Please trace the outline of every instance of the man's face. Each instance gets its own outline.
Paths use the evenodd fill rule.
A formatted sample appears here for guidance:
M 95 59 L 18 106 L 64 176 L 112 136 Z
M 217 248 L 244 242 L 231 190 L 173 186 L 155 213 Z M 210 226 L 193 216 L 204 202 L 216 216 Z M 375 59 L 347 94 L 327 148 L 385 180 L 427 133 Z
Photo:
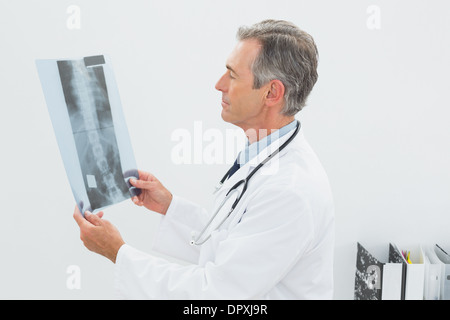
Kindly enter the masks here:
M 251 39 L 238 42 L 228 58 L 226 64 L 227 71 L 218 81 L 215 88 L 222 92 L 222 111 L 221 115 L 224 121 L 234 124 L 245 130 L 258 123 L 263 111 L 265 93 L 267 88 L 253 89 L 253 84 L 254 78 L 251 69 L 252 64 L 260 50 L 260 43 L 256 40 Z

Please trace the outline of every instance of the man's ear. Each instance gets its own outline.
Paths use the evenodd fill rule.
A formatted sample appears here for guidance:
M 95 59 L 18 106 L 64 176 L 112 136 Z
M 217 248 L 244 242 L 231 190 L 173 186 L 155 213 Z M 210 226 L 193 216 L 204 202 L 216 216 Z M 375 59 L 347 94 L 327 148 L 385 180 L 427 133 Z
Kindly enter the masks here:
M 266 104 L 269 106 L 276 105 L 283 101 L 284 97 L 285 89 L 284 84 L 279 80 L 273 80 L 269 82 L 267 90 L 266 100 Z

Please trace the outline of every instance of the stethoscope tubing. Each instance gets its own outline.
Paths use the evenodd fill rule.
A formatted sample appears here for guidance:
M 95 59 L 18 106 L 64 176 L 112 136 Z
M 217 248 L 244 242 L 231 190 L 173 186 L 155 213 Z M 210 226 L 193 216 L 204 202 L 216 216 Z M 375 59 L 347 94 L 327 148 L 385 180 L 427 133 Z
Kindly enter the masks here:
M 241 193 L 237 197 L 230 209 L 228 213 L 220 223 L 215 229 L 216 230 L 220 227 L 231 214 L 237 206 L 242 197 L 246 192 L 248 183 L 251 178 L 254 174 L 277 154 L 285 148 L 293 140 L 300 130 L 301 124 L 298 120 L 297 122 L 297 126 L 294 132 L 283 144 L 267 157 L 253 169 L 251 173 L 244 179 L 240 180 L 234 184 L 226 194 L 223 200 L 216 210 L 212 217 L 200 233 L 196 240 L 193 236 L 190 242 L 191 245 L 200 245 L 204 243 L 211 237 L 211 233 L 202 241 L 200 241 L 203 235 L 210 226 L 220 210 L 233 192 L 238 192 L 237 188 L 243 183 L 243 188 Z M 229 177 L 230 168 L 221 180 L 218 188 L 216 188 L 216 193 L 225 180 Z

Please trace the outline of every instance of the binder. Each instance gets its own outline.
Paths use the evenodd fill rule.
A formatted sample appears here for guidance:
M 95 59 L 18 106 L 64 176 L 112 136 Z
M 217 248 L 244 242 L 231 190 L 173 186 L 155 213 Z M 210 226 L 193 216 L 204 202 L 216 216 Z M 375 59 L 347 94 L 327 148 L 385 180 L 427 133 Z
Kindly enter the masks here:
M 372 255 L 358 242 L 357 245 L 357 251 L 356 268 L 355 277 L 354 296 L 354 300 L 381 300 L 382 276 L 383 264 Z
M 376 258 L 358 242 L 357 245 L 357 254 L 354 295 L 354 300 L 423 300 L 425 296 L 425 255 L 421 247 L 414 247 L 409 256 L 407 261 L 396 244 L 389 243 L 388 252 L 388 262 L 381 262 Z M 428 284 L 431 292 L 436 293 L 436 280 L 433 282 L 429 281 Z M 431 261 L 426 269 L 441 274 L 440 267 L 431 267 Z M 449 270 L 449 290 L 450 292 L 450 267 Z M 435 299 L 435 294 L 430 294 Z M 450 256 L 448 258 L 450 262 Z
M 415 247 L 411 250 L 407 251 L 410 253 L 408 262 L 396 244 L 389 243 L 389 258 L 390 262 L 402 263 L 402 289 L 401 300 L 424 300 L 424 294 L 425 268 L 423 253 L 420 247 Z
M 423 245 L 422 249 L 424 258 L 424 267 L 425 271 L 424 282 L 424 300 L 439 300 L 441 295 L 441 283 L 442 267 L 442 263 L 438 259 L 436 255 L 431 255 L 429 251 L 432 250 L 428 247 Z M 434 256 L 435 258 L 431 257 Z
M 405 300 L 423 300 L 424 298 L 425 267 L 424 262 L 424 256 L 423 252 L 420 247 L 413 247 L 409 249 L 410 253 L 410 257 L 411 263 L 407 263 L 405 295 Z
M 403 272 L 403 266 L 399 263 L 385 263 L 381 262 L 368 251 L 358 242 L 357 245 L 357 254 L 355 280 L 354 295 L 354 300 L 397 300 L 401 299 L 401 296 L 403 284 L 402 280 Z
M 434 247 L 434 252 L 437 257 L 441 263 L 441 300 L 450 300 L 450 257 L 447 253 L 446 251 L 436 244 Z
M 382 295 L 382 300 L 401 300 L 402 296 L 403 288 L 402 277 L 403 279 L 403 265 L 400 263 L 385 263 L 383 269 Z
M 396 263 L 400 264 L 401 268 L 401 290 L 400 299 L 403 300 L 405 299 L 406 274 L 406 267 L 407 263 L 397 246 L 391 243 L 389 245 L 389 262 L 392 263 Z

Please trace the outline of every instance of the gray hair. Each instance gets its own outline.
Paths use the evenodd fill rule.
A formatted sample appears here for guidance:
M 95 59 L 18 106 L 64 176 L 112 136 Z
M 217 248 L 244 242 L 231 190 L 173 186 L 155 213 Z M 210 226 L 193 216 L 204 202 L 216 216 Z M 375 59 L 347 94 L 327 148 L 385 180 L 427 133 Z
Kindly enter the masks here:
M 252 66 L 252 70 L 254 77 L 253 89 L 258 89 L 272 80 L 276 79 L 281 81 L 285 87 L 285 95 L 284 93 L 285 104 L 281 112 L 284 116 L 293 116 L 303 108 L 306 104 L 306 100 L 318 78 L 317 68 L 318 60 L 318 50 L 312 37 L 292 23 L 281 20 L 265 20 L 249 27 L 245 26 L 240 27 L 237 33 L 237 39 L 240 41 L 250 39 L 255 39 L 259 41 L 262 47 Z

